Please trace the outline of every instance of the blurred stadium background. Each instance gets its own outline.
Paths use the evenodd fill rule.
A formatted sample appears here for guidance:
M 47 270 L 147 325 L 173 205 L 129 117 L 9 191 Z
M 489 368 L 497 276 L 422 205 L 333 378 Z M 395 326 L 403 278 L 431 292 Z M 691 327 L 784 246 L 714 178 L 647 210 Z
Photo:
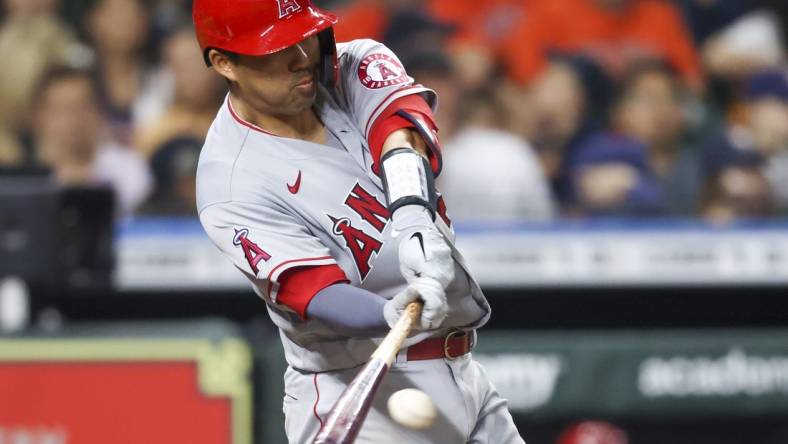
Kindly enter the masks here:
M 477 355 L 507 399 L 528 444 L 787 444 L 788 440 L 788 73 L 786 62 L 788 4 L 785 0 L 340 0 L 316 2 L 339 13 L 338 39 L 375 38 L 397 51 L 412 77 L 438 91 L 445 166 L 440 182 L 460 245 L 493 305 L 493 318 L 481 335 Z M 189 0 L 3 0 L 0 34 L 0 258 L 0 443 L 283 443 L 281 344 L 259 301 L 205 237 L 194 215 L 194 173 L 202 140 L 224 94 L 224 83 L 205 68 L 191 29 Z

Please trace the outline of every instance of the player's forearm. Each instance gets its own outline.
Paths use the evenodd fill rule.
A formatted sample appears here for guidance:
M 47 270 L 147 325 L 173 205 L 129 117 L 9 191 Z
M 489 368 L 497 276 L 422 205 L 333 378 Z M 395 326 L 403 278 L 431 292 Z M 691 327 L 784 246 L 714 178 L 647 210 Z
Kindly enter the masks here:
M 425 157 L 428 157 L 428 149 L 421 135 L 413 129 L 409 128 L 403 128 L 393 132 L 385 139 L 381 152 L 381 157 L 393 149 L 398 148 L 407 147 L 412 148 Z
M 308 318 L 319 320 L 327 324 L 337 333 L 351 337 L 372 337 L 381 336 L 388 328 L 383 310 L 386 300 L 375 294 L 363 289 L 346 284 L 335 284 L 327 287 L 316 294 L 307 307 L 306 312 Z

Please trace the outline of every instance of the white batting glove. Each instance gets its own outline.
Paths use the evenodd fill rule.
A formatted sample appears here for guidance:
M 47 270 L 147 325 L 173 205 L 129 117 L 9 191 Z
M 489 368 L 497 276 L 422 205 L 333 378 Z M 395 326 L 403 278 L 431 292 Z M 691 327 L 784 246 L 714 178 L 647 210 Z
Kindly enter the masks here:
M 433 223 L 428 210 L 418 205 L 409 205 L 397 209 L 392 216 L 392 236 L 398 239 L 400 270 L 406 281 L 410 283 L 421 277 L 427 277 L 437 280 L 445 290 L 454 278 L 454 261 L 451 255 L 451 249 L 444 238 Z
M 434 279 L 423 277 L 416 279 L 409 284 L 407 288 L 395 296 L 384 305 L 384 317 L 389 326 L 393 327 L 399 319 L 408 304 L 419 299 L 424 301 L 420 322 L 414 328 L 422 330 L 428 330 L 438 328 L 445 318 L 448 312 L 448 307 L 444 289 L 440 283 Z

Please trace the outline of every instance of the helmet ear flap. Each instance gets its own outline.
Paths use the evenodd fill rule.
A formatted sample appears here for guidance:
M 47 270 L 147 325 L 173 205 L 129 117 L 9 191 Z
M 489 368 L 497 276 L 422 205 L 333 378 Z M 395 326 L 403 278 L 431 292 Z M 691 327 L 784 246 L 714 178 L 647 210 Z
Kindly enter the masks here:
M 321 55 L 320 70 L 319 79 L 321 84 L 332 90 L 337 84 L 338 76 L 338 65 L 336 45 L 333 29 L 330 27 L 318 34 L 319 43 Z

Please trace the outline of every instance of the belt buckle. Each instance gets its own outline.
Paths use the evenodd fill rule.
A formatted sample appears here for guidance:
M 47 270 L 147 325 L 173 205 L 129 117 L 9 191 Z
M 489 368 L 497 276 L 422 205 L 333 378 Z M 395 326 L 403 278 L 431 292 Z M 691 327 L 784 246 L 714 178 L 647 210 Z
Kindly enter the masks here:
M 443 347 L 444 355 L 445 359 L 454 360 L 458 359 L 461 355 L 455 356 L 457 357 L 452 357 L 449 353 L 449 340 L 455 336 L 460 336 L 468 333 L 458 329 L 454 329 L 449 332 L 445 337 Z

